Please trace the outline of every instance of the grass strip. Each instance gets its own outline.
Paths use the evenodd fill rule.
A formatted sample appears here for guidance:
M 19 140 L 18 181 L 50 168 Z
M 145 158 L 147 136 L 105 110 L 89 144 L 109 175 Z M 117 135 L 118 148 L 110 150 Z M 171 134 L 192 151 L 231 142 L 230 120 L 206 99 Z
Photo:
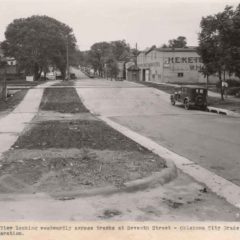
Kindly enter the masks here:
M 54 84 L 53 86 L 74 86 L 75 80 L 64 80 L 59 83 Z
M 113 129 L 101 121 L 76 120 L 74 121 L 45 121 L 41 123 L 36 124 L 28 131 L 24 134 L 18 138 L 17 142 L 12 146 L 15 148 L 37 149 L 52 148 L 89 148 L 102 150 L 106 149 L 113 150 L 138 151 L 147 151 L 139 145 Z
M 163 91 L 167 93 L 171 94 L 179 87 L 170 86 L 166 85 L 162 85 L 154 83 L 148 82 L 144 82 L 140 81 L 142 82 L 136 82 L 146 86 L 155 88 Z
M 18 91 L 13 94 L 13 96 L 9 97 L 6 101 L 0 100 L 0 111 L 11 111 L 13 109 L 22 101 L 26 94 L 28 90 L 27 89 L 23 89 L 23 90 Z
M 40 110 L 51 111 L 55 111 L 63 113 L 78 113 L 89 112 L 82 103 L 79 98 L 75 89 L 76 88 L 46 88 L 44 91 L 43 97 L 40 106 Z

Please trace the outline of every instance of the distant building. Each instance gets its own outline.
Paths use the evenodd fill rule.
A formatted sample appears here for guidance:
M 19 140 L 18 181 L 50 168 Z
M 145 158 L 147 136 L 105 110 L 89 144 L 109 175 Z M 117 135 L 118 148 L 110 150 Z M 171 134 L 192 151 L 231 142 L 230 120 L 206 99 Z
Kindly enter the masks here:
M 3 72 L 6 71 L 6 73 L 12 75 L 17 74 L 17 71 L 16 62 L 15 58 L 11 57 L 5 57 L 2 49 L 0 47 L 0 61 L 6 61 L 7 63 L 7 67 L 6 65 L 5 70 L 2 67 L 0 70 L 0 74 L 3 74 Z
M 16 62 L 15 58 L 11 57 L 6 57 L 7 64 L 10 66 L 16 66 Z
M 139 79 L 139 73 L 140 69 L 134 64 L 127 68 L 127 80 L 132 81 L 138 81 Z
M 147 81 L 167 83 L 190 83 L 194 82 L 195 83 L 206 82 L 206 80 L 200 71 L 203 65 L 200 57 L 196 50 L 196 47 L 187 47 L 185 48 L 152 48 L 146 51 L 141 52 L 137 57 L 137 65 L 140 69 L 139 78 L 140 81 Z M 216 83 L 217 77 L 213 77 L 209 80 Z
M 135 62 L 133 61 L 128 61 L 130 62 L 126 62 L 125 65 L 125 72 L 126 80 L 129 80 L 130 82 L 131 78 L 128 71 L 130 67 L 135 65 Z M 139 78 L 139 73 L 138 75 L 138 80 Z

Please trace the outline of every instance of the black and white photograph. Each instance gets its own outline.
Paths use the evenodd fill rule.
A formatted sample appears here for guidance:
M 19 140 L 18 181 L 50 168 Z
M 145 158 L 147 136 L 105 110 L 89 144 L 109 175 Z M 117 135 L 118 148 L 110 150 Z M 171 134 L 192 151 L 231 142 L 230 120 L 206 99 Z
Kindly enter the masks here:
M 235 0 L 55 0 L 0 0 L 0 234 L 0 240 L 9 235 L 1 222 L 65 222 L 74 223 L 93 222 L 178 223 L 200 223 L 182 230 L 201 230 L 206 222 L 235 223 L 240 234 L 240 206 L 240 2 Z

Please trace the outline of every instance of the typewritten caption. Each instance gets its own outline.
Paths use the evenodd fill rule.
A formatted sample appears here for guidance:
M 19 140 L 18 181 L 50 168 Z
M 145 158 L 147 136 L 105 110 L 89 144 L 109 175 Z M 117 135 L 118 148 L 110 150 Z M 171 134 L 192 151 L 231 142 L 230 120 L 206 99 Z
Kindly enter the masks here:
M 42 224 L 39 225 L 35 224 L 16 224 L 4 225 L 0 223 L 0 240 L 4 236 L 23 236 L 33 232 L 39 233 L 48 231 L 57 232 L 71 233 L 75 232 L 89 232 L 93 231 L 102 232 L 119 232 L 123 231 L 130 232 L 154 232 L 158 231 L 159 232 L 175 231 L 186 232 L 193 231 L 222 232 L 234 231 L 240 233 L 240 224 L 223 224 L 219 225 L 211 224 L 192 224 L 194 225 L 188 224 L 160 224 L 129 224 L 131 225 L 118 223 L 116 224 L 107 223 L 105 224 L 76 224 L 78 223 L 70 224 L 46 224 L 48 225 Z

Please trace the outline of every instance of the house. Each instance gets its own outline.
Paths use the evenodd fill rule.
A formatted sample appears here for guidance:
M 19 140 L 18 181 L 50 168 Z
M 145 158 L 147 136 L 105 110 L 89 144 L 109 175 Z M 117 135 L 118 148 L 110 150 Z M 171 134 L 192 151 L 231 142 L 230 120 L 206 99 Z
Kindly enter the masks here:
M 9 75 L 13 75 L 17 74 L 17 72 L 16 59 L 12 57 L 6 57 L 5 58 L 4 53 L 1 47 L 0 48 L 0 61 L 5 61 L 7 62 L 7 66 L 4 68 L 0 68 L 0 75 L 4 73 L 6 71 L 7 74 Z

